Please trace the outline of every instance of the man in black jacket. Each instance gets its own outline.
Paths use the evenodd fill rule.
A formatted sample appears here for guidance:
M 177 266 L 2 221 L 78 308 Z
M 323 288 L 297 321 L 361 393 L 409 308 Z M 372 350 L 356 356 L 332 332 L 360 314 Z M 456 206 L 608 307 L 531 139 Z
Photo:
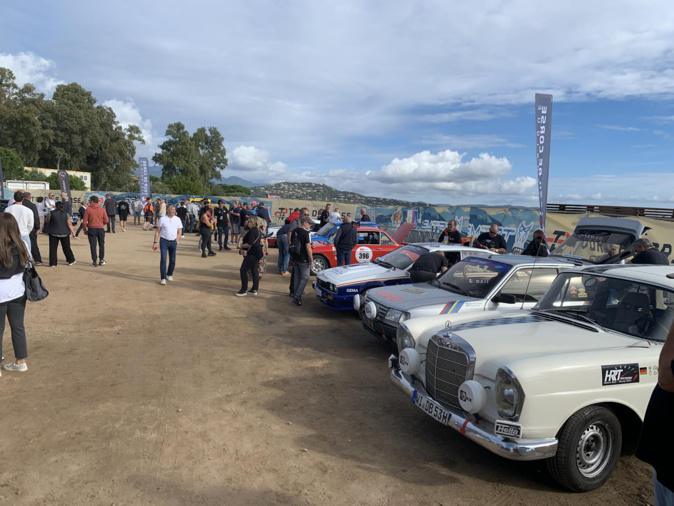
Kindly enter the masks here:
M 37 207 L 32 201 L 32 197 L 30 192 L 24 192 L 22 204 L 33 212 L 34 220 L 34 226 L 29 235 L 31 244 L 31 255 L 36 265 L 41 265 L 42 263 L 41 254 L 38 245 L 37 236 L 40 230 L 40 219 Z
M 657 384 L 651 396 L 643 422 L 641 436 L 636 455 L 641 460 L 653 466 L 654 470 L 654 488 L 656 505 L 669 505 L 674 504 L 674 467 L 671 462 L 674 454 L 674 432 L 672 428 L 674 424 L 674 327 L 671 327 L 668 337 L 661 350 L 657 372 L 658 376 Z
M 544 231 L 539 229 L 534 232 L 532 240 L 522 252 L 523 255 L 543 257 L 549 256 L 549 252 L 547 246 Z
M 669 265 L 668 258 L 661 252 L 646 238 L 636 240 L 632 247 L 635 254 L 632 260 L 632 264 L 646 264 L 665 265 Z
M 104 206 L 108 219 L 107 229 L 107 233 L 116 233 L 115 228 L 115 218 L 117 210 L 117 205 L 114 199 L 111 194 L 107 194 L 104 202 Z
M 446 228 L 442 232 L 438 239 L 438 242 L 443 243 L 446 237 L 448 244 L 461 244 L 464 242 L 462 240 L 463 236 L 458 229 L 456 220 L 450 220 Z
M 344 221 L 337 231 L 335 236 L 334 243 L 336 251 L 337 261 L 337 266 L 349 265 L 351 260 L 351 253 L 353 248 L 357 242 L 357 232 L 355 227 L 352 222 L 351 217 L 345 216 Z

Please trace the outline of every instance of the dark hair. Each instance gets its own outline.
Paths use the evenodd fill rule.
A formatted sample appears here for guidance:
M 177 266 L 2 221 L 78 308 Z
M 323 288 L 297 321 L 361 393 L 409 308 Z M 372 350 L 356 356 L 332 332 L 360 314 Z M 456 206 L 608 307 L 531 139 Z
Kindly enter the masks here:
M 18 191 L 15 192 L 13 197 L 16 202 L 21 202 L 23 199 L 23 191 L 18 190 Z
M 22 265 L 26 264 L 29 258 L 27 247 L 21 238 L 17 222 L 13 215 L 6 213 L 0 213 L 0 265 L 6 268 L 13 266 L 13 251 L 17 250 L 19 254 L 19 258 Z
M 43 202 L 44 198 L 41 196 L 39 197 L 37 197 L 36 201 L 39 203 Z
M 95 195 L 94 195 L 90 197 L 90 202 L 94 203 L 98 203 L 99 201 L 98 197 Z
M 64 208 L 64 202 L 60 201 L 57 201 L 55 204 L 55 208 L 58 210 L 63 210 Z

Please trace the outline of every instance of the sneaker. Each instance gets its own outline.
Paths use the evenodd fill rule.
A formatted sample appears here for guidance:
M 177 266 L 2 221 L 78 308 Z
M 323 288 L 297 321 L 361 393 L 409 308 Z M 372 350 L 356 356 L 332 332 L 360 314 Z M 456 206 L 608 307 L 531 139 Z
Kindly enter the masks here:
M 240 290 L 234 294 L 239 297 L 242 297 L 247 296 L 248 292 Z
M 302 306 L 302 299 L 300 298 L 296 298 L 295 297 L 294 302 L 297 306 Z
M 169 281 L 173 281 L 174 279 L 172 275 L 168 275 L 166 279 Z
M 95 262 L 92 262 L 92 266 L 94 267 L 98 267 L 98 266 L 97 262 L 93 261 Z
M 15 362 L 3 365 L 3 369 L 7 371 L 18 372 L 26 372 L 28 369 L 27 365 L 25 362 L 21 364 L 18 364 Z
M 202 258 L 206 258 L 208 256 L 204 251 L 201 256 Z
M 104 260 L 100 260 L 99 265 L 102 266 L 106 265 L 107 262 Z
M 76 264 L 76 263 L 75 259 L 74 261 L 68 263 L 67 265 L 71 266 Z
M 256 290 L 249 290 L 248 293 L 252 295 L 258 295 L 258 291 Z
M 216 256 L 216 253 L 212 251 L 208 253 L 208 255 L 209 257 Z
M 160 285 L 166 285 L 167 283 L 166 279 L 161 279 L 160 281 Z

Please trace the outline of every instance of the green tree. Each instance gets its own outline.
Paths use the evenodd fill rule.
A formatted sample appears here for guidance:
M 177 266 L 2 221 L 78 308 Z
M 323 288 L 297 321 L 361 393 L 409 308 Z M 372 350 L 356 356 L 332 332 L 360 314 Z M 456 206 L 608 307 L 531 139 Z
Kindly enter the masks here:
M 18 153 L 13 149 L 0 147 L 0 159 L 2 162 L 2 166 L 5 180 L 13 179 L 17 179 L 24 173 L 24 165 Z
M 83 191 L 87 189 L 83 181 L 78 177 L 71 175 L 68 176 L 71 191 Z M 59 189 L 60 187 L 58 180 L 57 172 L 52 174 L 45 178 L 49 184 L 50 189 Z
M 187 189 L 196 191 L 180 191 L 176 193 L 202 193 L 209 192 L 211 188 L 211 180 L 219 176 L 220 172 L 226 168 L 227 164 L 226 151 L 224 145 L 224 138 L 216 127 L 199 128 L 192 135 L 180 121 L 168 125 L 165 136 L 166 140 L 159 146 L 161 151 L 153 155 L 153 161 L 162 166 L 162 178 L 173 188 Z

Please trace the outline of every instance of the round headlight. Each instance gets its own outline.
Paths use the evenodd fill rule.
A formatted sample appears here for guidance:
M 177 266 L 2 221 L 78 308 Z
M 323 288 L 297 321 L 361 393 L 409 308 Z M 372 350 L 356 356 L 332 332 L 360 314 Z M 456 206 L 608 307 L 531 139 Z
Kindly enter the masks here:
M 375 319 L 377 315 L 377 310 L 376 306 L 373 302 L 369 301 L 365 304 L 364 308 L 364 312 L 365 316 L 369 319 Z
M 416 343 L 411 333 L 408 328 L 404 323 L 398 326 L 396 333 L 396 344 L 399 352 L 407 348 L 415 348 Z
M 353 307 L 355 311 L 359 311 L 361 306 L 361 298 L 360 294 L 355 294 L 353 298 Z
M 475 414 L 481 411 L 484 407 L 486 403 L 486 393 L 483 386 L 478 382 L 474 380 L 467 380 L 460 385 L 458 392 L 460 406 L 467 412 Z
M 412 375 L 416 373 L 419 369 L 420 363 L 421 362 L 419 353 L 413 348 L 405 348 L 404 350 L 400 351 L 398 360 L 400 368 L 402 372 L 408 375 Z
M 524 400 L 524 393 L 519 382 L 512 372 L 506 368 L 501 368 L 497 371 L 496 380 L 495 397 L 499 415 L 504 418 L 514 420 L 518 419 L 521 411 Z

